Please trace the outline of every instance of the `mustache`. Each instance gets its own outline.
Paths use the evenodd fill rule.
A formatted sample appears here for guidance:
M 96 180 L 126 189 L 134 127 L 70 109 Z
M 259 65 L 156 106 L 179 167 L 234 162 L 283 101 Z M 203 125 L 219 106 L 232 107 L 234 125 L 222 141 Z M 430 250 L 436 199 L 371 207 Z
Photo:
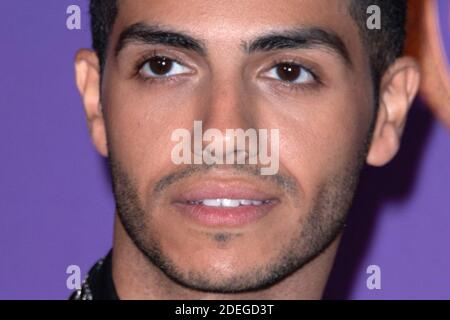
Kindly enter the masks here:
M 206 173 L 219 169 L 227 168 L 230 171 L 242 176 L 243 175 L 261 180 L 261 182 L 270 183 L 293 195 L 298 195 L 298 186 L 296 180 L 292 177 L 280 172 L 273 175 L 261 175 L 260 171 L 261 167 L 259 165 L 241 164 L 234 164 L 230 165 L 224 164 L 192 164 L 177 171 L 164 176 L 156 183 L 153 191 L 157 194 L 162 192 L 172 185 L 189 177 L 197 175 L 199 176 Z

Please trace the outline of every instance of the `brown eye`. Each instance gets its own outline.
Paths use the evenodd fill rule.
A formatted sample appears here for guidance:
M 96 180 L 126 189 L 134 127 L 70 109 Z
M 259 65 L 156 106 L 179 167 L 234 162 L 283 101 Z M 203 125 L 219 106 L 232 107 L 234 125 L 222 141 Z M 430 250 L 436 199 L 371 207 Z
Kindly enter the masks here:
M 297 65 L 283 63 L 278 66 L 277 67 L 276 71 L 279 78 L 284 81 L 290 82 L 294 82 L 299 76 L 301 72 L 301 67 Z
M 270 70 L 268 72 L 268 77 L 285 82 L 294 83 L 306 83 L 314 81 L 314 77 L 311 72 L 306 69 L 300 65 L 293 63 L 280 63 L 275 66 Z
M 189 71 L 189 69 L 174 60 L 167 57 L 161 56 L 155 56 L 146 61 L 146 62 L 142 67 L 140 73 L 145 77 L 151 77 L 155 78 L 173 76 L 178 74 L 185 73 Z
M 157 56 L 152 58 L 148 61 L 150 70 L 155 74 L 158 75 L 164 75 L 169 72 L 172 68 L 173 64 L 172 60 L 169 59 L 165 57 L 161 57 Z

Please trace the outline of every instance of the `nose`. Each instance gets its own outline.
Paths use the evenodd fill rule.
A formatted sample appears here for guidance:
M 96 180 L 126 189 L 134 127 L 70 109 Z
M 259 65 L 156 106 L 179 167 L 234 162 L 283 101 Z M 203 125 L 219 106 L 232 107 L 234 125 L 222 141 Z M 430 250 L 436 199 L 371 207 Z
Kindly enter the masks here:
M 206 151 L 213 146 L 222 148 L 223 151 L 224 163 L 231 164 L 231 159 L 246 161 L 257 156 L 257 136 L 252 136 L 253 132 L 247 131 L 249 129 L 256 129 L 256 121 L 257 109 L 253 104 L 251 95 L 249 89 L 245 87 L 245 83 L 239 79 L 227 79 L 223 78 L 217 79 L 209 84 L 209 89 L 200 108 L 202 107 L 201 118 L 196 120 L 201 122 L 201 130 L 203 134 L 202 149 L 197 148 L 193 148 L 192 152 L 196 157 L 203 156 L 202 150 Z M 241 138 L 245 139 L 245 143 L 239 143 L 238 134 Z

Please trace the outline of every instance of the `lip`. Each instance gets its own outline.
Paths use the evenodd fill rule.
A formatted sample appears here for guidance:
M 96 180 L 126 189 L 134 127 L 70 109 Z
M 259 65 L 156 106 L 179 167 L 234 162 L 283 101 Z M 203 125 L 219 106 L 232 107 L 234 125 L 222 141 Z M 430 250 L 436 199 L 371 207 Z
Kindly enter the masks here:
M 256 222 L 271 212 L 275 206 L 279 204 L 280 200 L 275 196 L 257 189 L 249 184 L 238 182 L 231 183 L 229 182 L 210 182 L 206 181 L 196 185 L 189 185 L 189 190 L 182 192 L 172 203 L 173 207 L 182 215 L 201 225 L 213 227 L 214 226 L 237 227 Z M 234 207 L 215 207 L 192 203 L 191 202 L 204 199 L 246 199 L 264 201 L 262 205 L 254 205 Z

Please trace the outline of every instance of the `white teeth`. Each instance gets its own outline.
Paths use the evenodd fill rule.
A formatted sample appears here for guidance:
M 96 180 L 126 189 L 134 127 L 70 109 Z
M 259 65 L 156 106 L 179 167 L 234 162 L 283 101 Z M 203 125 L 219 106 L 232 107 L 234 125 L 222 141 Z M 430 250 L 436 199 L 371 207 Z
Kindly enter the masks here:
M 219 207 L 221 206 L 221 200 L 219 199 L 204 199 L 206 200 L 202 200 L 201 203 L 206 206 Z
M 240 205 L 240 201 L 239 200 L 229 199 L 224 199 L 220 201 L 222 202 L 221 203 L 223 207 L 238 207 Z
M 243 205 L 252 205 L 253 200 L 252 202 L 252 200 L 242 199 L 244 200 L 240 200 L 240 204 Z
M 248 206 L 252 205 L 255 206 L 259 206 L 263 204 L 265 204 L 271 202 L 267 200 L 265 201 L 256 200 L 242 199 L 205 199 L 201 200 L 198 200 L 189 202 L 192 204 L 200 204 L 205 206 L 214 207 L 228 207 L 233 208 L 241 206 Z

